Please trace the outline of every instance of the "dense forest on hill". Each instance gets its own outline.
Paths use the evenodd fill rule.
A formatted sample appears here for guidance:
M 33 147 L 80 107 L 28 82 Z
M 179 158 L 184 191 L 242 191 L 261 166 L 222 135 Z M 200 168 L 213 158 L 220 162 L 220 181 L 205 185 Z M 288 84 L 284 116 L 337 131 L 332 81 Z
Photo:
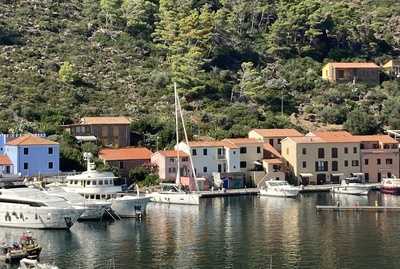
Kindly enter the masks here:
M 81 116 L 98 115 L 127 115 L 134 119 L 133 130 L 146 134 L 140 142 L 155 148 L 157 135 L 160 148 L 168 146 L 173 136 L 173 81 L 177 81 L 191 134 L 218 138 L 245 135 L 250 128 L 260 127 L 267 128 L 293 126 L 306 129 L 301 120 L 312 114 L 316 116 L 318 124 L 339 124 L 356 133 L 377 133 L 385 126 L 400 129 L 400 83 L 382 76 L 382 85 L 375 87 L 360 85 L 333 85 L 321 80 L 321 69 L 324 63 L 331 61 L 371 61 L 380 64 L 400 54 L 400 1 L 394 0 L 197 0 L 1 0 L 0 5 L 0 132 L 44 131 L 50 134 L 61 134 L 59 124 L 66 124 Z

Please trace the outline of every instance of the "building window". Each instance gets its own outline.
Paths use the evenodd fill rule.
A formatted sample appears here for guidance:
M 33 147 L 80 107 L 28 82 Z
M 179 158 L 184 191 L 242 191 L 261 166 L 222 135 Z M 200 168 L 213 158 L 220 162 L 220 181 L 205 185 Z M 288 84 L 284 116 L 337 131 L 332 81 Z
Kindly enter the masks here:
M 220 156 L 223 155 L 223 152 L 222 148 L 218 148 L 217 150 L 217 154 Z
M 277 143 L 279 146 L 281 144 L 281 140 L 283 139 L 279 139 L 278 138 Z
M 347 154 L 348 154 L 348 148 L 346 146 L 344 149 L 344 153 Z
M 124 169 L 124 162 L 122 161 L 119 162 L 119 167 L 120 169 Z
M 378 182 L 381 182 L 382 176 L 380 172 L 379 171 L 377 175 L 378 179 Z
M 203 155 L 206 156 L 207 156 L 208 152 L 207 153 L 207 149 L 203 149 Z
M 344 166 L 347 167 L 348 167 L 348 160 L 345 160 L 344 162 Z
M 386 164 L 388 165 L 392 165 L 392 159 L 386 159 Z
M 357 160 L 352 160 L 352 166 L 354 167 L 359 166 L 359 161 Z
M 274 142 L 273 144 L 274 140 L 273 139 L 269 139 L 269 144 L 273 146 Z
M 318 148 L 318 158 L 324 158 L 324 149 L 322 148 Z
M 246 168 L 247 166 L 247 165 L 246 161 L 241 161 L 240 164 L 240 168 Z
M 207 173 L 207 169 L 208 171 L 207 167 L 203 167 L 203 172 L 206 173 Z
M 53 169 L 53 162 L 49 162 L 48 165 L 48 169 Z
M 380 165 L 381 163 L 381 159 L 378 158 L 377 161 L 377 165 Z
M 24 162 L 23 166 L 24 168 L 24 170 L 28 170 L 29 166 L 27 162 Z
M 182 157 L 182 162 L 187 162 L 189 160 L 188 157 Z
M 364 162 L 365 165 L 368 165 L 369 164 L 369 160 L 367 159 L 365 159 Z
M 336 73 L 337 79 L 344 79 L 344 70 L 336 70 Z
M 48 154 L 51 155 L 53 154 L 53 149 L 54 148 L 50 147 L 48 149 Z
M 195 156 L 197 155 L 197 150 L 196 149 L 192 149 L 192 155 Z
M 332 158 L 338 158 L 338 149 L 336 148 L 332 148 L 331 152 L 332 156 Z
M 326 161 L 316 161 L 315 164 L 315 171 L 317 172 L 328 171 L 328 162 Z
M 387 175 L 388 178 L 391 178 L 392 176 L 391 172 L 388 172 Z
M 357 152 L 357 147 L 353 147 L 353 153 L 356 154 Z
M 236 151 L 233 151 L 233 155 L 237 154 L 236 153 Z
M 24 155 L 28 155 L 29 153 L 29 148 L 24 148 L 23 151 L 24 151 Z
M 307 154 L 307 152 L 306 148 L 302 148 L 302 154 L 305 155 Z
M 338 162 L 336 161 L 332 161 L 332 171 L 338 171 Z
M 241 147 L 240 150 L 241 155 L 242 154 L 246 154 L 247 152 L 247 148 L 245 147 Z
M 257 147 L 257 153 L 261 153 L 261 147 Z
M 302 163 L 302 168 L 307 168 L 307 163 L 308 162 L 304 161 Z
M 170 163 L 173 163 L 171 164 L 175 163 L 175 159 L 173 158 L 169 158 Z
M 367 173 L 366 172 L 364 176 L 365 182 L 369 182 L 369 174 Z

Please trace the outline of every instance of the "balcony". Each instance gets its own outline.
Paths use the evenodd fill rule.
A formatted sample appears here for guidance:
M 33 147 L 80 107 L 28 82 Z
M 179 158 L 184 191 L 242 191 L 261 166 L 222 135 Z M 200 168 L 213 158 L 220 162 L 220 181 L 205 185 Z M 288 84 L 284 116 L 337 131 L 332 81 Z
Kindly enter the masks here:
M 386 149 L 380 148 L 376 148 L 378 149 L 361 149 L 361 152 L 365 154 L 372 153 L 396 153 L 400 152 L 399 149 L 400 148 L 390 148 Z

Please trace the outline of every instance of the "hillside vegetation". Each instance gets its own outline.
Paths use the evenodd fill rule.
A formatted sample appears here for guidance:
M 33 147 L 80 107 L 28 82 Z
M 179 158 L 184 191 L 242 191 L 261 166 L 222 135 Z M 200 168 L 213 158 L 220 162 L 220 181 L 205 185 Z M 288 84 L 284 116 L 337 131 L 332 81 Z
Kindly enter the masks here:
M 400 2 L 396 0 L 251 0 L 64 0 L 2 0 L 0 4 L 0 131 L 43 131 L 49 134 L 61 134 L 60 126 L 82 116 L 97 115 L 127 115 L 134 119 L 133 130 L 145 134 L 139 142 L 155 148 L 157 135 L 160 148 L 168 146 L 173 136 L 173 81 L 177 81 L 191 135 L 204 135 L 217 138 L 245 135 L 250 128 L 268 128 L 294 126 L 304 128 L 296 118 L 315 113 L 319 123 L 343 125 L 354 133 L 372 133 L 380 131 L 383 126 L 400 129 L 400 83 L 383 77 L 381 86 L 373 88 L 362 85 L 332 85 L 321 80 L 321 68 L 327 61 L 373 61 L 379 64 L 398 55 L 400 47 Z M 283 99 L 283 115 L 280 107 Z

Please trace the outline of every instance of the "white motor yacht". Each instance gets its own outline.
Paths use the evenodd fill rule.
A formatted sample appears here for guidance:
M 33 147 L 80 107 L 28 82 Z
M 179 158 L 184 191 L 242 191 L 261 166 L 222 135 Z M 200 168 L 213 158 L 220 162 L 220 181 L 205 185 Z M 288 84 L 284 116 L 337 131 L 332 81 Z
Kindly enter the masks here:
M 51 187 L 55 185 L 60 187 L 67 192 L 78 193 L 85 199 L 89 201 L 102 201 L 111 202 L 111 209 L 120 217 L 135 217 L 144 214 L 147 204 L 150 200 L 150 198 L 143 195 L 140 195 L 138 189 L 136 194 L 131 195 L 122 192 L 122 187 L 115 185 L 115 180 L 117 179 L 112 172 L 100 172 L 95 169 L 95 165 L 92 161 L 92 155 L 88 152 L 83 155 L 87 162 L 87 171 L 76 175 L 67 176 L 65 184 L 50 184 Z
M 18 269 L 58 269 L 58 267 L 54 265 L 44 264 L 39 263 L 37 260 L 33 260 L 25 258 L 20 261 L 20 265 Z
M 103 218 L 103 217 L 111 208 L 112 203 L 110 201 L 98 200 L 90 200 L 86 199 L 78 193 L 70 192 L 66 191 L 60 187 L 49 187 L 44 190 L 48 195 L 53 196 L 59 197 L 64 199 L 73 206 L 77 206 L 85 209 L 85 210 L 78 220 L 98 220 Z
M 187 193 L 179 188 L 176 184 L 167 184 L 163 183 L 165 184 L 160 184 L 161 190 L 160 192 L 154 192 L 148 195 L 150 198 L 152 202 L 165 203 L 175 204 L 198 205 L 199 205 L 199 195 L 195 193 Z
M 293 197 L 293 198 L 298 196 L 300 189 L 299 187 L 294 186 L 290 185 L 287 181 L 277 180 L 267 180 L 269 181 L 265 181 L 265 186 L 263 186 L 260 190 L 260 195 L 264 196 L 285 197 Z
M 4 189 L 0 190 L 0 226 L 24 228 L 51 229 L 70 229 L 84 211 L 84 208 L 73 206 L 61 198 L 49 195 L 39 190 L 31 188 L 20 188 L 18 189 Z
M 358 177 L 351 177 L 341 181 L 341 185 L 332 187 L 332 192 L 335 193 L 341 194 L 358 195 L 368 195 L 369 190 L 370 191 L 371 187 L 362 183 Z

